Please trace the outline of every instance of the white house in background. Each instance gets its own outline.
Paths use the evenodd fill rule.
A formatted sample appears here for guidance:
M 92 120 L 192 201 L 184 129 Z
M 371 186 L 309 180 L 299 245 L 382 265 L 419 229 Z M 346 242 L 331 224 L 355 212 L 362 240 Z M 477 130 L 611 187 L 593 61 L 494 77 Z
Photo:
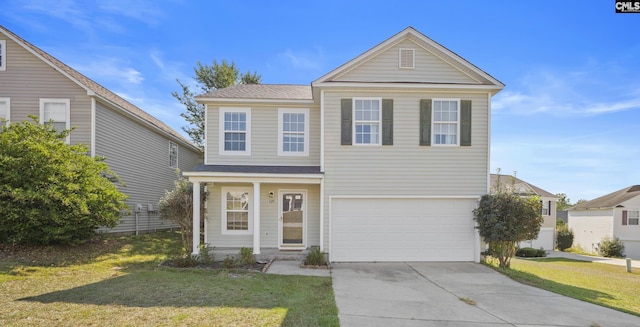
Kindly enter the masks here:
M 528 196 L 535 195 L 540 197 L 542 206 L 541 213 L 544 220 L 537 239 L 524 241 L 520 243 L 519 247 L 524 247 L 541 248 L 552 251 L 555 247 L 556 217 L 556 204 L 558 199 L 555 195 L 536 186 L 513 176 L 507 175 L 491 174 L 491 192 L 495 193 L 499 186 L 511 189 L 515 192 L 524 196 Z
M 205 242 L 218 249 L 252 247 L 255 253 L 302 250 L 314 245 L 329 253 L 330 261 L 479 261 L 480 238 L 474 227 L 472 211 L 480 197 L 489 192 L 489 128 L 491 98 L 505 86 L 501 82 L 438 43 L 409 27 L 307 85 L 239 85 L 197 96 L 197 101 L 206 105 L 205 164 L 185 173 L 195 185 L 206 184 L 209 193 L 205 221 Z M 195 194 L 194 235 L 199 235 L 199 201 Z M 194 238 L 194 248 L 197 253 L 199 240 Z
M 52 119 L 54 125 L 64 129 L 75 127 L 68 140 L 71 144 L 83 144 L 89 146 L 89 156 L 106 156 L 106 163 L 127 185 L 119 189 L 129 196 L 127 203 L 131 210 L 131 214 L 123 216 L 118 225 L 111 229 L 104 229 L 105 232 L 131 233 L 176 227 L 176 225 L 161 219 L 158 213 L 158 201 L 167 189 L 172 189 L 176 168 L 183 170 L 191 169 L 200 163 L 201 150 L 185 138 L 162 122 L 30 43 L 0 25 L 0 120 L 5 124 L 30 119 L 29 114 L 38 117 L 40 122 L 47 122 Z
M 581 247 L 585 251 L 591 253 L 597 253 L 597 248 L 603 237 L 617 237 L 624 243 L 626 257 L 640 260 L 640 185 L 634 185 L 569 208 L 568 213 L 569 227 L 574 231 L 574 240 L 573 245 Z

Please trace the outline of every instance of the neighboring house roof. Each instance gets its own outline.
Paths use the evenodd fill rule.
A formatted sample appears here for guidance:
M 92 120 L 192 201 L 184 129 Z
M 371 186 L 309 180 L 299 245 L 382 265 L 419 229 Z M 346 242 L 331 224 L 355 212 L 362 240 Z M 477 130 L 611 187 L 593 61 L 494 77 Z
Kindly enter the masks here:
M 567 210 L 578 210 L 597 209 L 612 208 L 616 207 L 620 205 L 624 202 L 637 196 L 640 196 L 640 185 L 633 185 L 603 196 L 597 198 L 589 201 L 583 202 L 572 207 Z
M 196 150 L 200 151 L 199 147 L 177 132 L 159 120 L 99 84 L 32 44 L 0 25 L 0 30 L 8 36 L 14 41 L 61 73 L 69 78 L 87 91 L 87 95 L 95 95 L 110 103 L 119 107 L 128 113 L 140 119 L 165 134 L 169 135 Z
M 234 173 L 243 173 L 276 174 L 323 174 L 320 169 L 320 166 L 273 166 L 251 165 L 199 165 L 192 171 L 197 172 L 211 172 Z
M 516 177 L 508 175 L 495 174 L 491 174 L 491 178 L 490 182 L 491 192 L 493 192 L 497 189 L 499 180 L 500 186 L 524 195 L 537 195 L 543 197 L 548 197 L 557 198 L 557 196 L 551 193 L 536 186 L 526 182 Z
M 339 77 L 361 65 L 382 52 L 405 39 L 409 39 L 435 55 L 460 71 L 478 81 L 478 84 L 487 87 L 494 87 L 496 93 L 504 87 L 504 84 L 492 76 L 452 51 L 409 26 L 400 32 L 353 59 L 312 82 L 313 86 L 329 82 L 335 82 Z
M 313 100 L 311 85 L 297 85 L 275 84 L 242 84 L 214 90 L 198 96 L 195 98 L 199 100 L 216 99 L 252 99 L 293 100 Z

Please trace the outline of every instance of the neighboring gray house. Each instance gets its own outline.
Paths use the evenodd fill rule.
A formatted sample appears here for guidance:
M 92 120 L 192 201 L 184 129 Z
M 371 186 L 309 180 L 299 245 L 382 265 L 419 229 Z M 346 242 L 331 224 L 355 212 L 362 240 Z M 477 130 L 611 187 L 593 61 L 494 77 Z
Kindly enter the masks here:
M 204 165 L 184 173 L 197 186 L 205 183 L 209 192 L 205 222 L 205 242 L 218 249 L 252 247 L 254 253 L 303 250 L 311 246 L 318 246 L 330 255 L 330 261 L 479 261 L 480 239 L 475 229 L 472 212 L 481 196 L 489 192 L 489 147 L 491 98 L 505 86 L 501 82 L 438 43 L 409 27 L 307 85 L 240 85 L 197 96 L 197 101 L 206 105 L 206 137 Z M 199 202 L 197 193 L 194 202 L 195 235 L 199 234 Z M 196 254 L 200 240 L 194 239 Z
M 128 233 L 174 227 L 172 223 L 161 220 L 157 212 L 159 200 L 166 190 L 173 188 L 177 168 L 183 171 L 191 169 L 201 162 L 199 148 L 163 123 L 5 28 L 0 25 L 0 118 L 11 122 L 30 120 L 29 115 L 36 115 L 41 122 L 52 120 L 62 128 L 76 127 L 68 141 L 72 144 L 82 143 L 89 147 L 91 156 L 104 156 L 111 169 L 119 175 L 127 186 L 119 188 L 130 197 L 127 201 L 132 215 L 123 216 L 118 226 L 107 231 Z
M 526 182 L 516 177 L 508 175 L 491 174 L 491 192 L 496 193 L 498 186 L 506 188 L 524 196 L 536 195 L 540 197 L 542 206 L 541 213 L 544 220 L 537 239 L 524 241 L 520 243 L 520 247 L 525 247 L 542 248 L 546 250 L 553 251 L 555 247 L 556 208 L 557 196 L 534 185 Z
M 578 204 L 568 209 L 568 224 L 574 233 L 573 245 L 582 248 L 585 252 L 596 253 L 600 242 L 605 236 L 612 237 L 617 237 L 624 243 L 626 256 L 635 259 L 640 259 L 640 185 L 633 185 L 586 202 Z

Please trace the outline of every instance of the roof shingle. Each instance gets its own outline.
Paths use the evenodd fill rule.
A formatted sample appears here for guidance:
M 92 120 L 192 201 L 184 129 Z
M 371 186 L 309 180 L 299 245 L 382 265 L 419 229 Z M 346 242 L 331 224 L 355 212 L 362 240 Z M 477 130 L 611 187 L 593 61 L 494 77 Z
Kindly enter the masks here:
M 630 199 L 640 195 L 640 185 L 633 185 L 603 196 L 597 198 L 592 200 L 581 203 L 569 208 L 569 210 L 583 210 L 590 209 L 609 208 L 613 208 L 617 206 Z
M 508 175 L 492 174 L 490 179 L 491 185 L 490 185 L 492 192 L 497 188 L 499 179 L 501 186 L 510 189 L 512 188 L 519 193 L 531 194 L 546 197 L 550 197 L 557 198 L 557 196 L 551 193 L 536 186 L 526 182 L 516 177 Z
M 207 93 L 197 96 L 196 99 L 217 98 L 250 99 L 262 99 L 285 100 L 313 100 L 312 89 L 310 85 L 297 85 L 275 84 L 240 84 L 225 88 L 213 90 Z

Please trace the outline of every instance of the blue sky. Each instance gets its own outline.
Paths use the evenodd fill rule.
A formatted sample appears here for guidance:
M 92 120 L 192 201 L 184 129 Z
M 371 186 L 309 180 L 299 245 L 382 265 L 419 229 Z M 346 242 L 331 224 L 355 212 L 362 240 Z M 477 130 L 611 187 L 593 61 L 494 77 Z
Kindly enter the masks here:
M 185 123 L 179 115 L 184 109 L 169 93 L 178 90 L 177 79 L 191 84 L 195 62 L 210 63 L 214 60 L 233 60 L 241 71 L 258 71 L 264 83 L 307 84 L 409 26 L 413 27 L 461 56 L 506 84 L 505 89 L 493 98 L 491 170 L 511 174 L 516 170 L 518 177 L 553 193 L 566 193 L 572 201 L 590 199 L 640 182 L 640 37 L 640 14 L 615 14 L 614 1 L 386 1 L 254 1 L 120 0 L 102 1 L 80 0 L 0 0 L 0 24 L 180 131 Z

